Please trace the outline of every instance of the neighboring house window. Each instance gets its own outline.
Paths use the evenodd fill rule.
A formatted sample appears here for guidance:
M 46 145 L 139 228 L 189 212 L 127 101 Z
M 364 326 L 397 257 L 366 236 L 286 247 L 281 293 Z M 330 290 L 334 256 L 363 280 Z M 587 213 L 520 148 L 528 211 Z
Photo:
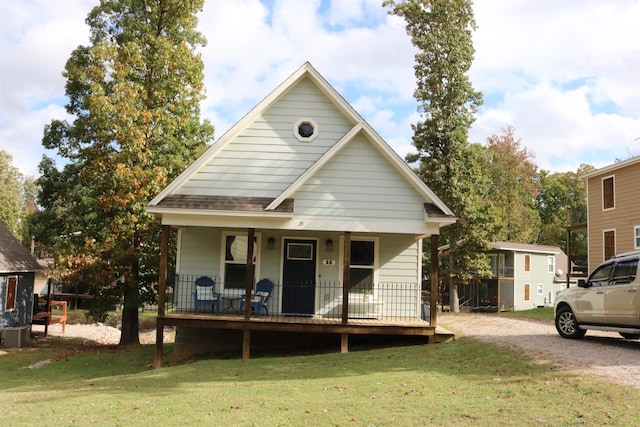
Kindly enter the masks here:
M 540 295 L 544 295 L 544 284 L 542 283 L 538 283 L 537 286 L 537 295 L 542 296 Z
M 524 286 L 524 300 L 526 301 L 530 301 L 530 284 L 526 283 Z
M 5 311 L 13 310 L 15 309 L 18 278 L 16 276 L 8 277 L 7 290 L 5 306 Z
M 244 289 L 246 285 L 246 279 L 247 249 L 248 235 L 227 234 L 223 234 L 224 268 L 224 288 L 237 288 Z M 258 248 L 256 235 L 254 239 L 253 259 L 255 268 L 254 272 L 258 270 L 257 261 Z
M 614 179 L 614 175 L 603 179 L 602 180 L 603 207 L 603 209 L 610 209 L 615 207 L 615 192 L 614 188 L 615 184 Z
M 634 245 L 635 249 L 640 249 L 640 226 L 635 226 L 634 229 Z
M 550 273 L 554 273 L 555 271 L 555 256 L 551 255 L 553 256 L 548 256 L 548 272 Z
M 506 276 L 505 257 L 504 252 L 499 254 L 488 254 L 488 255 L 490 261 L 490 265 L 492 273 L 492 277 L 499 277 Z
M 603 247 L 604 253 L 604 260 L 608 260 L 615 255 L 615 230 L 604 231 L 603 237 L 604 249 Z
M 371 240 L 351 240 L 350 280 L 349 288 L 356 291 L 361 291 L 365 289 L 373 289 L 375 265 L 375 242 Z
M 496 254 L 488 254 L 488 257 L 490 262 L 490 266 L 492 273 L 492 277 L 498 277 L 498 255 Z
M 525 254 L 524 257 L 524 271 L 526 272 L 530 272 L 531 270 L 531 257 L 529 254 Z

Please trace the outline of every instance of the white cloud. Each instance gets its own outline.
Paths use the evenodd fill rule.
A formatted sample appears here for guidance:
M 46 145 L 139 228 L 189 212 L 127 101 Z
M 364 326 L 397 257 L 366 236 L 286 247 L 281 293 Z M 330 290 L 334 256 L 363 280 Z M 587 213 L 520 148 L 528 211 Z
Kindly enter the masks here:
M 479 142 L 513 124 L 524 145 L 535 152 L 539 167 L 554 170 L 575 170 L 582 161 L 605 166 L 639 145 L 635 139 L 640 137 L 640 32 L 640 1 L 634 0 L 475 0 L 474 9 L 478 29 L 474 36 L 476 56 L 470 75 L 475 88 L 484 92 L 486 100 L 470 133 L 471 141 Z M 400 18 L 389 16 L 379 0 L 275 0 L 263 3 L 257 0 L 208 0 L 199 16 L 199 27 L 210 43 L 201 50 L 204 62 L 207 97 L 202 106 L 202 115 L 215 125 L 217 138 L 307 60 L 311 62 L 401 156 L 411 151 L 411 126 L 418 118 L 412 94 L 415 86 L 413 48 Z M 83 20 L 99 0 L 65 0 L 64 5 L 50 0 L 0 1 L 0 147 L 14 156 L 14 163 L 25 173 L 34 175 L 43 150 L 41 144 L 43 126 L 53 118 L 65 118 L 63 66 L 74 48 L 88 42 L 88 28 Z
M 536 152 L 538 165 L 542 168 L 554 170 L 574 170 L 583 162 L 601 166 L 611 163 L 634 145 L 633 139 L 640 136 L 640 45 L 640 28 L 637 24 L 640 13 L 640 3 L 632 0 L 608 1 L 566 1 L 487 0 L 475 2 L 475 15 L 479 28 L 475 35 L 476 59 L 472 68 L 471 77 L 476 88 L 483 91 L 491 103 L 480 110 L 479 117 L 471 132 L 472 138 L 477 141 L 501 132 L 501 128 L 512 124 L 525 146 Z

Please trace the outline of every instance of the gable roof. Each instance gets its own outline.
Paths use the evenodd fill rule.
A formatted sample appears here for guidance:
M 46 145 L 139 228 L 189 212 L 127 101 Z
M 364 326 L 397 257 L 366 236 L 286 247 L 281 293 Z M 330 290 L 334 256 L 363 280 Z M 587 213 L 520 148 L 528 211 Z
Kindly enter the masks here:
M 28 249 L 23 246 L 15 237 L 4 223 L 0 221 L 0 272 L 4 273 L 9 272 L 31 272 L 38 271 L 43 269 L 34 257 L 32 257 Z
M 560 247 L 554 246 L 521 243 L 511 242 L 499 241 L 497 242 L 490 242 L 489 245 L 491 249 L 489 250 L 500 250 L 518 252 L 542 253 L 545 254 L 553 254 L 564 253 Z M 438 251 L 445 251 L 449 250 L 450 246 L 449 244 L 438 247 Z
M 526 252 L 539 253 L 552 254 L 559 253 L 563 252 L 561 248 L 554 246 L 531 244 L 518 243 L 510 242 L 492 242 L 491 245 L 492 249 L 499 250 L 508 250 L 516 252 Z
M 617 162 L 612 164 L 593 171 L 586 174 L 581 177 L 585 179 L 611 172 L 625 167 L 630 166 L 636 163 L 640 163 L 640 156 L 636 156 L 622 161 Z
M 195 205 L 181 205 L 176 200 L 179 191 L 214 159 L 252 123 L 256 121 L 262 113 L 277 102 L 293 87 L 305 79 L 309 79 L 347 119 L 350 129 L 336 142 L 323 153 L 308 167 L 300 173 L 260 209 L 261 215 L 280 216 L 291 213 L 290 205 L 282 206 L 285 201 L 290 201 L 295 192 L 307 183 L 309 179 L 357 136 L 364 135 L 372 144 L 417 192 L 430 207 L 425 206 L 425 218 L 436 219 L 441 223 L 455 223 L 455 215 L 416 175 L 411 169 L 397 154 L 317 71 L 307 62 L 288 78 L 223 135 L 201 156 L 149 203 L 147 211 L 153 213 L 176 212 L 180 210 L 199 209 Z M 233 204 L 235 213 L 257 212 L 254 205 L 248 202 L 255 197 L 238 197 L 239 202 Z M 216 202 L 211 199 L 219 196 L 198 195 L 199 208 L 210 212 L 218 210 Z M 250 204 L 253 208 L 247 209 Z

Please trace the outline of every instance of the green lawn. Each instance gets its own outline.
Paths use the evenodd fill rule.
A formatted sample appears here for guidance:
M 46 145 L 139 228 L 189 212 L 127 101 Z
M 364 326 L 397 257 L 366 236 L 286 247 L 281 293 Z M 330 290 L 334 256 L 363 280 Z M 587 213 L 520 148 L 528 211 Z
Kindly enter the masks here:
M 578 376 L 559 371 L 555 366 L 537 364 L 515 352 L 465 337 L 447 344 L 355 349 L 346 355 L 338 353 L 275 357 L 256 357 L 246 361 L 235 359 L 205 359 L 155 370 L 151 368 L 154 346 L 123 349 L 82 346 L 79 341 L 51 337 L 38 342 L 38 347 L 0 351 L 0 426 L 43 425 L 49 426 L 82 425 L 164 426 L 173 425 L 266 426 L 384 426 L 461 425 L 469 423 L 480 426 L 513 425 L 525 426 L 602 425 L 637 426 L 640 409 L 640 390 L 615 385 L 590 377 Z M 36 367 L 46 358 L 55 362 Z M 164 347 L 170 353 L 172 345 Z
M 546 307 L 544 308 L 536 308 L 528 310 L 517 311 L 509 312 L 504 312 L 500 313 L 501 316 L 510 317 L 518 317 L 530 319 L 547 320 L 554 321 L 554 307 Z

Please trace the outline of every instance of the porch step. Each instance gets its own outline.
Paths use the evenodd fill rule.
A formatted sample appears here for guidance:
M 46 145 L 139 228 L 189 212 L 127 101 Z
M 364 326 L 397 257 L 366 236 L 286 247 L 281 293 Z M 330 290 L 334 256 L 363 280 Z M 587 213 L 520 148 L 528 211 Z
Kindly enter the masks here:
M 452 341 L 456 340 L 455 339 L 455 335 L 453 332 L 439 326 L 437 326 L 435 331 L 436 343 L 444 343 Z

